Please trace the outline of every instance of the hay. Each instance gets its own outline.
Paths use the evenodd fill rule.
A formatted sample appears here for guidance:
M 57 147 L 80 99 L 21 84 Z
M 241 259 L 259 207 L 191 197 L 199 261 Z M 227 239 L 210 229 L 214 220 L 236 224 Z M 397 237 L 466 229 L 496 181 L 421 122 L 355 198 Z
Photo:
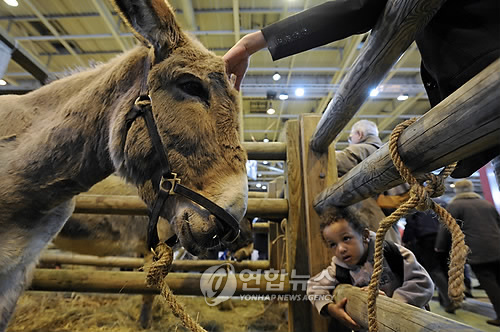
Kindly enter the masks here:
M 20 299 L 13 318 L 8 328 L 8 332 L 70 332 L 86 331 L 130 332 L 134 331 L 177 332 L 186 331 L 163 303 L 156 297 L 153 309 L 153 316 L 151 328 L 146 330 L 141 329 L 137 320 L 141 311 L 142 299 L 141 295 L 109 294 L 38 292 L 26 292 Z M 270 302 L 254 301 L 248 301 L 233 299 L 234 309 L 227 311 L 222 311 L 218 308 L 208 306 L 202 297 L 179 296 L 179 301 L 185 305 L 189 314 L 196 319 L 209 331 L 215 332 L 222 331 L 286 331 L 287 327 L 285 315 L 288 306 L 284 303 L 276 303 L 269 306 L 268 310 L 264 310 Z M 258 321 L 267 323 L 258 325 Z M 242 317 L 253 317 L 246 320 Z

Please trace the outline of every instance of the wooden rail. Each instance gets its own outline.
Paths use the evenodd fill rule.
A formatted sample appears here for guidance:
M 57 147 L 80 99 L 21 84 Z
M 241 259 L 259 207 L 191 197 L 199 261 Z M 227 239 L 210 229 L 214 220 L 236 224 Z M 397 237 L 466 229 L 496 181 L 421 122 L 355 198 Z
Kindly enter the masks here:
M 247 151 L 249 161 L 250 160 L 286 160 L 286 144 L 281 142 L 266 142 L 268 143 L 260 142 L 242 142 L 243 146 Z
M 326 152 L 328 147 L 355 114 L 363 103 L 368 97 L 371 89 L 376 88 L 386 74 L 401 55 L 411 44 L 446 0 L 407 0 L 403 1 L 388 1 L 384 13 L 373 28 L 365 46 L 341 84 L 338 90 L 324 112 L 311 141 L 311 148 L 318 152 Z
M 110 267 L 133 268 L 140 268 L 144 266 L 145 262 L 143 258 L 104 256 L 102 257 L 90 255 L 55 253 L 43 253 L 40 258 L 40 263 L 47 264 L 71 264 L 78 265 L 101 266 Z M 210 267 L 226 263 L 229 263 L 239 272 L 246 269 L 253 271 L 269 269 L 270 265 L 269 261 L 265 260 L 259 261 L 251 261 L 247 260 L 239 262 L 232 261 L 212 260 L 174 260 L 172 264 L 172 271 L 204 271 Z
M 480 330 L 419 308 L 401 302 L 385 296 L 378 296 L 377 301 L 378 314 L 377 316 L 379 332 L 392 332 L 396 331 L 415 332 L 459 332 L 472 331 L 476 332 Z M 367 328 L 368 324 L 367 301 L 368 292 L 360 290 L 362 289 L 348 285 L 340 285 L 335 288 L 334 294 L 334 298 L 337 303 L 347 296 L 348 300 L 346 307 L 346 312 L 361 326 Z
M 500 59 L 489 66 L 427 113 L 402 133 L 399 140 L 399 152 L 404 162 L 416 175 L 431 171 L 486 150 L 498 145 L 500 141 L 500 99 L 497 94 L 500 89 Z M 315 209 L 319 214 L 327 206 L 348 206 L 374 194 L 379 193 L 403 182 L 393 164 L 389 154 L 388 144 L 385 145 L 352 169 L 331 187 L 326 189 L 317 196 L 314 203 Z
M 81 194 L 76 197 L 76 205 L 74 213 L 103 214 L 138 215 L 147 215 L 147 209 L 145 204 L 138 196 L 123 196 L 91 195 Z M 277 219 L 286 218 L 288 214 L 288 201 L 285 199 L 253 199 L 248 199 L 247 217 L 252 218 L 257 216 L 269 219 Z
M 155 287 L 151 288 L 146 286 L 146 272 L 99 271 L 79 269 L 71 270 L 35 269 L 32 283 L 30 289 L 41 291 L 64 291 L 113 293 L 136 294 L 160 294 L 160 289 Z M 283 276 L 283 289 L 279 290 L 275 286 L 282 276 L 275 281 L 267 281 L 263 274 L 256 274 L 257 278 L 246 278 L 242 279 L 240 274 L 235 274 L 236 282 L 236 288 L 235 295 L 258 294 L 286 294 L 290 293 L 290 286 L 287 274 Z M 169 273 L 167 277 L 167 283 L 175 295 L 192 295 L 201 296 L 203 295 L 200 289 L 201 273 Z M 245 284 L 247 290 L 243 290 Z M 268 285 L 274 285 L 272 288 Z

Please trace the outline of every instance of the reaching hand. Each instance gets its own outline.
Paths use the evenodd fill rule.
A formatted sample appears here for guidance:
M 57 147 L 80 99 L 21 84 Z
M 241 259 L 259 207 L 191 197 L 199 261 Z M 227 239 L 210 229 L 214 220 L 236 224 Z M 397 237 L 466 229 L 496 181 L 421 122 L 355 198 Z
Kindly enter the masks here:
M 241 83 L 244 77 L 248 67 L 249 63 L 249 59 L 250 55 L 241 39 L 241 40 L 232 47 L 223 57 L 225 64 L 226 68 L 226 72 L 230 77 L 232 73 L 236 76 L 235 87 L 239 92 Z
M 267 45 L 261 30 L 256 32 L 252 33 L 245 36 L 236 43 L 223 57 L 226 67 L 226 72 L 230 77 L 233 73 L 236 77 L 235 84 L 235 88 L 239 91 L 243 79 L 248 68 L 250 56 Z
M 328 307 L 327 307 L 329 315 L 333 317 L 342 323 L 342 324 L 350 329 L 357 331 L 358 330 L 362 328 L 349 316 L 345 310 L 345 306 L 347 302 L 347 298 L 344 298 L 343 300 L 338 303 L 332 303 L 328 304 Z

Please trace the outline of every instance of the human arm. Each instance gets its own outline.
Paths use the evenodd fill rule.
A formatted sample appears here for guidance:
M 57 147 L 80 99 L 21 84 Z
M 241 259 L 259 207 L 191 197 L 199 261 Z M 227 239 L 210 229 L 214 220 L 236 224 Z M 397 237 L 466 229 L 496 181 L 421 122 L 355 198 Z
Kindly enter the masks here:
M 374 26 L 384 7 L 387 1 L 385 0 L 339 0 L 335 1 L 328 1 L 281 20 L 262 29 L 263 34 L 267 42 L 268 48 L 274 60 L 276 60 L 342 39 L 350 36 L 368 31 Z
M 266 41 L 261 31 L 257 31 L 246 35 L 237 42 L 223 57 L 225 63 L 227 75 L 233 74 L 236 76 L 235 87 L 239 92 L 241 83 L 248 68 L 250 56 L 261 49 L 266 47 Z
M 239 90 L 241 82 L 247 70 L 250 56 L 261 49 L 267 46 L 274 60 L 288 56 L 350 36 L 357 33 L 365 32 L 372 28 L 385 5 L 387 0 L 338 0 L 336 1 L 328 1 L 297 14 L 288 17 L 264 28 L 260 31 L 253 32 L 241 38 L 223 57 L 226 64 L 226 71 L 228 75 L 232 74 L 236 75 L 235 87 Z
M 328 315 L 334 317 L 346 326 L 352 329 L 359 329 L 359 325 L 345 312 L 345 306 L 347 302 L 347 298 L 342 299 L 339 303 L 334 303 L 332 293 L 334 289 L 339 283 L 335 276 L 336 272 L 335 264 L 332 263 L 329 267 L 308 280 L 307 285 L 307 294 L 309 299 L 318 312 L 322 315 Z
M 407 249 L 401 246 L 398 246 L 403 257 L 404 280 L 401 286 L 394 290 L 392 298 L 417 307 L 423 308 L 432 298 L 434 291 L 434 284 L 431 278 L 427 272 L 417 261 L 413 253 Z

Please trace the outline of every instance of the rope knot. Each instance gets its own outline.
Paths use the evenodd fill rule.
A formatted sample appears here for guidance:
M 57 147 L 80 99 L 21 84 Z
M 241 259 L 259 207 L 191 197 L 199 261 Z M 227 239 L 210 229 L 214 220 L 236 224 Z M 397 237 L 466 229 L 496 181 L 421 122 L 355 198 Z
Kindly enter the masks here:
M 430 198 L 428 193 L 425 187 L 418 183 L 416 183 L 411 186 L 410 192 L 410 196 L 416 198 L 415 202 L 416 204 L 415 209 L 419 210 L 420 211 L 425 211 L 432 207 L 433 202 Z
M 153 252 L 154 253 L 153 262 L 151 266 L 147 275 L 146 282 L 148 287 L 159 285 L 164 278 L 168 275 L 173 259 L 173 253 L 172 249 L 166 244 L 161 241 Z
M 427 173 L 426 175 L 425 173 L 427 185 L 426 189 L 429 193 L 430 197 L 438 197 L 443 195 L 445 191 L 444 181 L 446 177 L 440 174 L 439 176 L 436 175 L 431 173 Z

